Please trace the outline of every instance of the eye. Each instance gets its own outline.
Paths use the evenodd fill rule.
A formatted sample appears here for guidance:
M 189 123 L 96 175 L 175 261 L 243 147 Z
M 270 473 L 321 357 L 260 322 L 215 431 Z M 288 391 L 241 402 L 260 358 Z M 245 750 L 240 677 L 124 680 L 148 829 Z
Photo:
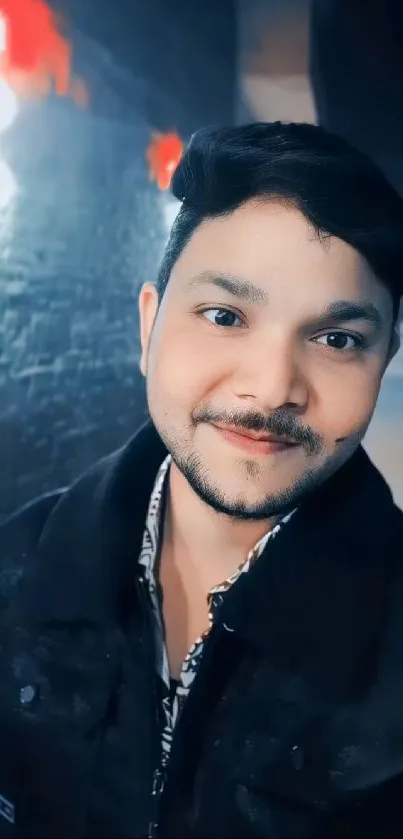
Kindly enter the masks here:
M 339 351 L 344 351 L 359 350 L 363 348 L 364 344 L 363 339 L 358 336 L 351 335 L 350 333 L 334 331 L 336 332 L 329 332 L 315 338 L 314 342 L 324 344 L 327 348 Z
M 234 311 L 224 308 L 211 308 L 203 311 L 201 313 L 209 322 L 218 327 L 230 328 L 233 327 L 238 327 L 243 325 L 242 319 Z

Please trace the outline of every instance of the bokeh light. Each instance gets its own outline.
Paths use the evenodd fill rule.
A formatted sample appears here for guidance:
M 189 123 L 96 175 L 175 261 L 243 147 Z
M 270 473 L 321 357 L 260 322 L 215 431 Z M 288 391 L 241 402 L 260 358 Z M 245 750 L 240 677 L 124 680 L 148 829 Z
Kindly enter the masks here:
M 6 130 L 13 122 L 18 112 L 18 105 L 17 96 L 7 82 L 0 76 L 0 133 Z

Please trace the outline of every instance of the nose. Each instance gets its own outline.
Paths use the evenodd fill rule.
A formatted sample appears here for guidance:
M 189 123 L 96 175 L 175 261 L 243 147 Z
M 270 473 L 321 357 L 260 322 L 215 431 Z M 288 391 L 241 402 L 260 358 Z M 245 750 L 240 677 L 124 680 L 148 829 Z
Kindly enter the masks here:
M 237 369 L 234 373 L 233 382 L 233 393 L 238 399 L 249 400 L 261 410 L 272 411 L 284 407 L 293 408 L 297 413 L 302 413 L 307 406 L 309 395 L 307 372 L 303 370 L 302 358 L 298 356 L 297 349 L 283 337 L 278 337 L 267 342 L 254 342 L 247 348 L 243 348 L 242 357 L 238 359 Z

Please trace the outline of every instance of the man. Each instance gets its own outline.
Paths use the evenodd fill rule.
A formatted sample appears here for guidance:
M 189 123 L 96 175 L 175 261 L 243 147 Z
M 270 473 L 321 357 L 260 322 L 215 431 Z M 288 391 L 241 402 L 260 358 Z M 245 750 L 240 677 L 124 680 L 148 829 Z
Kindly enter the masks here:
M 194 136 L 173 180 L 174 195 L 183 201 L 166 249 L 157 285 L 145 284 L 140 292 L 141 358 L 151 420 L 124 448 L 94 466 L 69 489 L 38 500 L 8 520 L 1 530 L 0 719 L 0 836 L 131 837 L 351 837 L 403 835 L 403 515 L 394 504 L 389 489 L 361 448 L 385 371 L 398 346 L 398 308 L 403 286 L 403 208 L 401 199 L 367 158 L 316 126 L 275 123 L 200 132 Z

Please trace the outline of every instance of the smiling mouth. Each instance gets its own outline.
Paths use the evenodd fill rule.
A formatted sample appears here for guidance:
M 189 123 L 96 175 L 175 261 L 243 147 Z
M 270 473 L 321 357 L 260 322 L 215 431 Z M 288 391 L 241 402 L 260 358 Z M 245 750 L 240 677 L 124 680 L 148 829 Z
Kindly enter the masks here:
M 258 432 L 246 429 L 234 429 L 233 427 L 219 424 L 213 424 L 213 426 L 227 442 L 231 443 L 250 452 L 254 452 L 258 454 L 277 454 L 285 452 L 299 446 L 300 444 L 289 438 L 262 432 Z

